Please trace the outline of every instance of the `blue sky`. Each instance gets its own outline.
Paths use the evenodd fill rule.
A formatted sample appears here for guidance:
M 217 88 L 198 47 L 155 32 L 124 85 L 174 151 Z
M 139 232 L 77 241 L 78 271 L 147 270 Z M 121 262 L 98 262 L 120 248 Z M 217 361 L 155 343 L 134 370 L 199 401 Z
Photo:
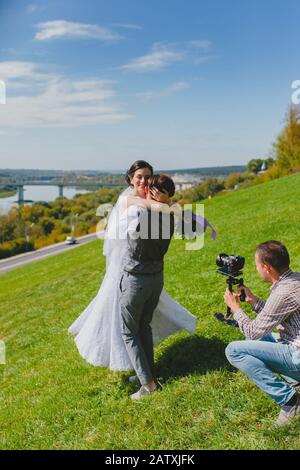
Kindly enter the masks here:
M 267 156 L 275 137 L 282 128 L 284 117 L 291 100 L 293 81 L 300 79 L 300 30 L 299 25 L 300 5 L 298 0 L 83 0 L 47 1 L 0 0 L 0 79 L 6 83 L 6 105 L 0 105 L 0 168 L 126 169 L 132 161 L 141 158 L 149 160 L 156 168 L 167 169 L 243 164 L 253 158 Z

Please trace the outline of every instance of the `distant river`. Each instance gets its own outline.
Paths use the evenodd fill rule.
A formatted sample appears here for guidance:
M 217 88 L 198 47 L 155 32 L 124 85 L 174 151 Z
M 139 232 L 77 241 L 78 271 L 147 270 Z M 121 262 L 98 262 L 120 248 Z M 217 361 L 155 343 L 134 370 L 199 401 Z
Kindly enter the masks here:
M 24 186 L 24 199 L 28 200 L 37 201 L 44 201 L 48 202 L 53 201 L 59 196 L 59 192 L 58 187 L 54 186 Z M 18 193 L 17 195 L 5 198 L 0 198 L 0 215 L 8 212 L 13 206 L 17 206 L 16 202 L 18 198 Z M 63 193 L 65 197 L 70 198 L 74 197 L 77 193 L 84 194 L 90 192 L 90 191 L 79 188 L 80 189 L 72 188 L 64 188 Z

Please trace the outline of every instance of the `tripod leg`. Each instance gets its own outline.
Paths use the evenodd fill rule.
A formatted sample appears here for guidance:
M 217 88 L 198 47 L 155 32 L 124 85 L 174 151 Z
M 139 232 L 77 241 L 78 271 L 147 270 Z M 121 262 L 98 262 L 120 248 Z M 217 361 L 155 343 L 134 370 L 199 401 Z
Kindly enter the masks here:
M 237 327 L 238 329 L 238 322 L 234 320 L 229 318 L 232 316 L 232 312 L 230 308 L 231 307 L 227 307 L 227 311 L 226 314 L 218 313 L 214 314 L 215 318 L 219 321 L 224 323 L 230 326 Z M 233 292 L 232 283 L 232 279 L 228 279 L 227 282 L 230 292 Z
M 215 313 L 214 316 L 217 320 L 221 322 L 226 324 L 226 325 L 238 328 L 238 322 L 234 320 L 227 319 L 225 314 L 219 313 Z

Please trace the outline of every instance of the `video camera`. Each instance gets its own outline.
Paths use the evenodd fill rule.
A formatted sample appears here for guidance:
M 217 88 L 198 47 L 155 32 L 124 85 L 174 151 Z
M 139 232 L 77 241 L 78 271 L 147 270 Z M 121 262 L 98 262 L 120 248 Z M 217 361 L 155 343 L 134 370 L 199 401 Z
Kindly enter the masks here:
M 238 279 L 243 273 L 242 269 L 243 269 L 245 262 L 245 258 L 241 256 L 237 255 L 229 255 L 222 253 L 217 256 L 216 263 L 219 268 L 217 271 L 219 274 L 227 276 L 229 278 L 225 281 L 229 287 L 230 292 L 233 292 L 233 285 L 237 285 L 241 288 L 244 284 L 242 278 Z M 227 312 L 225 315 L 221 313 L 217 313 L 214 315 L 216 319 L 231 326 L 238 327 L 238 323 L 234 320 L 230 319 L 232 315 L 231 309 L 227 306 Z M 245 301 L 245 293 L 243 289 L 240 296 L 240 301 Z
M 245 262 L 245 258 L 241 256 L 232 255 L 228 255 L 224 253 L 220 253 L 216 260 L 216 264 L 221 268 L 217 270 L 218 273 L 231 277 L 235 278 L 243 274 L 241 270 L 242 270 L 244 266 Z

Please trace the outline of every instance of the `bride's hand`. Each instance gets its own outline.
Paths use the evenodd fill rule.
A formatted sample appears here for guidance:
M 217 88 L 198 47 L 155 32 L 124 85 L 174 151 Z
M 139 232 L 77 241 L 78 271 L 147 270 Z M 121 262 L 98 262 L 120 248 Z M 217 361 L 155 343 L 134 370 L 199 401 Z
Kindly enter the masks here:
M 158 190 L 158 189 L 153 187 L 153 188 L 150 189 L 151 198 L 158 202 L 170 205 L 171 201 L 171 200 L 167 191 L 163 192 Z

